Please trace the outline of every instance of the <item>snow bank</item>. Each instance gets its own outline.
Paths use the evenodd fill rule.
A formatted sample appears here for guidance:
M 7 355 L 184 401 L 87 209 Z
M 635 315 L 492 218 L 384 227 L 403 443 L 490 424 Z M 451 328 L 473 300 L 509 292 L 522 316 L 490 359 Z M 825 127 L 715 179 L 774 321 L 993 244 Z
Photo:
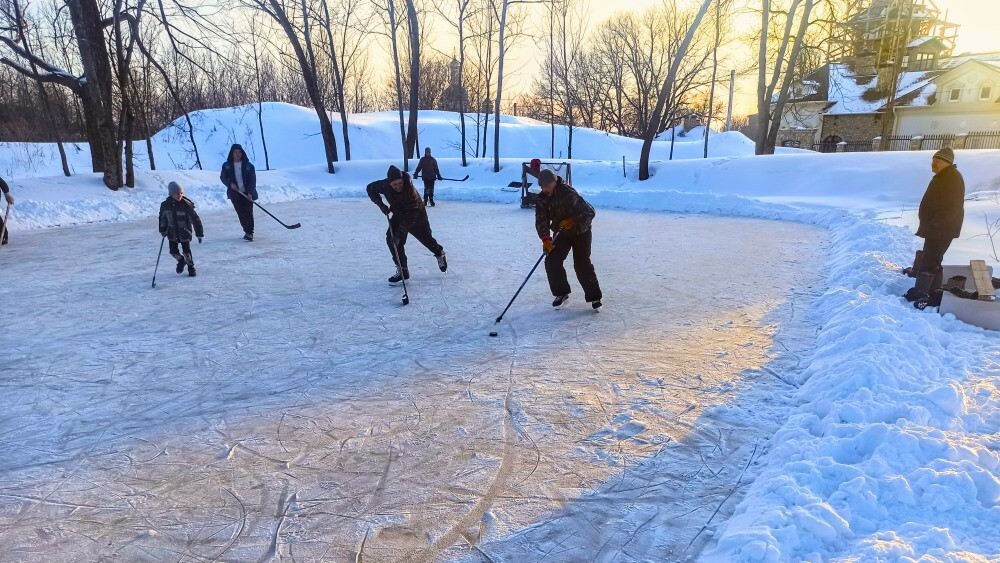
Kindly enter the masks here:
M 262 109 L 263 137 L 255 105 L 198 111 L 191 114 L 199 157 L 205 168 L 213 168 L 225 158 L 231 144 L 241 142 L 254 162 L 265 164 L 265 144 L 271 168 L 284 169 L 323 163 L 325 158 L 317 116 L 311 109 L 284 103 L 266 103 Z M 348 118 L 352 160 L 394 158 L 399 151 L 400 136 L 397 112 L 351 114 Z M 57 175 L 63 173 L 55 144 L 33 143 L 0 143 L 0 176 L 11 179 Z M 549 124 L 526 118 L 503 115 L 501 119 L 501 157 L 522 159 L 548 158 L 551 150 L 551 128 Z M 579 159 L 638 160 L 642 141 L 586 128 L 574 128 L 573 133 L 573 157 Z M 420 147 L 431 147 L 437 157 L 461 158 L 460 116 L 455 112 L 421 111 L 419 126 Z M 186 120 L 181 118 L 153 136 L 153 154 L 158 169 L 195 169 L 197 160 L 191 144 Z M 710 156 L 746 156 L 754 154 L 753 143 L 741 133 L 729 132 L 711 136 Z M 485 132 L 487 155 L 493 156 L 493 116 L 470 114 L 466 116 L 468 155 L 474 155 L 476 145 L 483 146 L 484 127 L 489 123 Z M 703 142 L 700 128 L 675 142 L 674 160 L 703 158 Z M 84 173 L 91 170 L 89 146 L 85 143 L 66 144 L 71 172 Z M 555 127 L 555 155 L 560 160 L 569 155 L 567 127 Z M 346 154 L 339 113 L 331 116 L 341 159 Z M 136 142 L 137 167 L 148 169 L 146 143 Z M 655 143 L 652 154 L 654 159 L 669 157 L 669 144 Z M 778 152 L 791 153 L 803 151 L 781 148 Z

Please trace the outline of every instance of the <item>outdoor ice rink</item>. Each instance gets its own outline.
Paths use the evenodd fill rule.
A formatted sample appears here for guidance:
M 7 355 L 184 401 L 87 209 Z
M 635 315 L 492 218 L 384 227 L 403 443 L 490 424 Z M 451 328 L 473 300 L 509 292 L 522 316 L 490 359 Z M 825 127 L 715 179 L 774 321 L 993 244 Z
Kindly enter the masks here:
M 597 210 L 593 258 L 606 297 L 600 314 L 585 304 L 567 260 L 575 292 L 563 310 L 552 310 L 543 270 L 536 273 L 499 328 L 500 338 L 488 338 L 493 323 L 540 253 L 531 213 L 512 205 L 456 203 L 440 199 L 429 211 L 435 234 L 448 253 L 450 270 L 441 275 L 430 253 L 410 239 L 410 306 L 400 306 L 401 289 L 385 282 L 394 269 L 384 243 L 385 219 L 368 200 L 316 200 L 268 206 L 277 216 L 304 227 L 288 232 L 258 211 L 256 242 L 245 243 L 233 210 L 204 212 L 206 242 L 193 245 L 199 277 L 178 276 L 165 252 L 155 290 L 149 286 L 159 240 L 154 219 L 17 233 L 4 262 L 2 347 L 6 358 L 0 393 L 0 561 L 320 561 L 654 561 L 694 559 L 712 540 L 712 533 L 738 502 L 768 438 L 784 420 L 794 388 L 781 376 L 796 369 L 818 330 L 805 313 L 821 288 L 825 231 L 805 225 L 764 220 Z

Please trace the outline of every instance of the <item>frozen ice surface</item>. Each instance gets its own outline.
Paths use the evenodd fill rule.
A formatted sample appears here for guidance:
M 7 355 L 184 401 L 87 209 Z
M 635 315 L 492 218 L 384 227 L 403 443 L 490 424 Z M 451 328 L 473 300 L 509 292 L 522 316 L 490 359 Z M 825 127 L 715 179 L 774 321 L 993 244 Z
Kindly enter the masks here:
M 821 291 L 823 230 L 790 222 L 598 210 L 593 257 L 605 292 L 605 308 L 595 314 L 576 291 L 563 310 L 553 311 L 543 272 L 536 273 L 499 328 L 500 339 L 486 334 L 540 251 L 532 229 L 533 213 L 511 206 L 440 201 L 430 212 L 435 234 L 448 251 L 449 272 L 441 275 L 428 251 L 409 241 L 411 306 L 400 306 L 401 289 L 384 281 L 392 271 L 380 213 L 367 201 L 340 199 L 275 204 L 270 211 L 304 227 L 287 232 L 259 213 L 256 241 L 245 243 L 232 210 L 204 211 L 206 243 L 193 245 L 199 277 L 177 276 L 166 253 L 155 291 L 148 286 L 159 240 L 153 219 L 17 233 L 17 244 L 3 250 L 4 368 L 0 384 L 0 557 L 21 561 L 279 559 L 349 561 L 427 561 L 465 557 L 509 561 L 547 560 L 668 560 L 697 556 L 742 497 L 772 436 L 792 410 L 798 371 L 817 331 L 806 312 Z M 949 405 L 959 398 L 943 390 L 936 399 Z

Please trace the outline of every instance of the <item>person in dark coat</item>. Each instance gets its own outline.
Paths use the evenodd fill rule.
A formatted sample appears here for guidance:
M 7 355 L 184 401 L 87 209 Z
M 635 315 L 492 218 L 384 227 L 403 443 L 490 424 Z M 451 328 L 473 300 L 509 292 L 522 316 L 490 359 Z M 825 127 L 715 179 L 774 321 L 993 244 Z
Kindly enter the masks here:
M 436 257 L 440 271 L 445 272 L 447 268 L 447 261 L 443 247 L 433 237 L 426 209 L 408 174 L 402 172 L 395 166 L 389 166 L 386 179 L 371 182 L 367 187 L 368 196 L 389 219 L 389 227 L 386 233 L 386 242 L 397 268 L 396 274 L 388 279 L 390 283 L 397 283 L 404 279 L 409 279 L 408 264 L 405 248 L 407 237 L 411 234 Z M 388 203 L 383 202 L 383 197 Z
M 561 306 L 568 298 L 571 290 L 563 264 L 572 250 L 576 275 L 584 291 L 585 299 L 595 310 L 602 306 L 602 292 L 591 260 L 592 238 L 592 222 L 596 214 L 593 207 L 551 170 L 545 169 L 538 174 L 540 190 L 536 204 L 536 229 L 546 253 L 545 266 L 550 288 L 554 296 L 553 307 Z M 552 232 L 557 233 L 553 239 Z
M 965 186 L 963 177 L 954 163 L 955 155 L 951 148 L 943 148 L 934 154 L 931 165 L 934 175 L 921 201 L 918 214 L 919 226 L 916 235 L 924 239 L 923 256 L 915 287 L 907 293 L 907 298 L 912 301 L 928 295 L 942 284 L 942 264 L 945 255 L 955 238 L 960 237 L 964 219 Z
M 169 195 L 166 200 L 161 203 L 159 215 L 159 233 L 169 239 L 169 252 L 177 261 L 176 273 L 182 274 L 186 265 L 190 277 L 196 276 L 196 272 L 190 243 L 196 236 L 200 244 L 204 235 L 202 222 L 195 209 L 195 205 L 192 201 L 185 197 L 183 187 L 176 182 L 170 182 L 168 189 Z
M 254 232 L 253 202 L 259 198 L 256 188 L 256 174 L 254 166 L 249 160 L 240 144 L 233 144 L 226 162 L 223 164 L 220 179 L 227 189 L 227 195 L 235 209 L 244 232 L 244 240 L 252 241 Z
M 436 159 L 431 156 L 431 148 L 425 148 L 425 154 L 420 160 L 414 174 L 414 179 L 418 179 L 423 172 L 424 188 L 424 196 L 423 200 L 425 205 L 429 204 L 431 207 L 435 207 L 434 196 L 434 188 L 435 180 L 443 180 Z
M 14 204 L 14 198 L 10 194 L 9 187 L 2 177 L 0 177 L 0 192 L 2 192 L 9 206 Z M 9 232 L 5 223 L 4 220 L 3 214 L 0 214 L 0 233 L 2 233 L 2 240 L 0 240 L 0 245 L 4 245 L 8 244 Z

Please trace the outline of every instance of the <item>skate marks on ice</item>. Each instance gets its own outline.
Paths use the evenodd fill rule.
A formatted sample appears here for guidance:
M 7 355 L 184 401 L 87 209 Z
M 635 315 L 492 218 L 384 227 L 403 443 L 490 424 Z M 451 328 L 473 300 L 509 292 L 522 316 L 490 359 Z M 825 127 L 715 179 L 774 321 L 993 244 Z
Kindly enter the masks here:
M 18 261 L 10 263 L 5 341 L 10 360 L 0 385 L 0 541 L 14 560 L 224 560 L 433 561 L 453 558 L 490 561 L 662 560 L 696 555 L 739 498 L 793 389 L 782 381 L 813 336 L 806 315 L 822 233 L 806 227 L 773 222 L 601 211 L 596 223 L 594 260 L 606 292 L 606 309 L 594 314 L 576 292 L 562 311 L 552 311 L 544 275 L 535 276 L 500 327 L 500 339 L 486 337 L 494 318 L 524 276 L 536 251 L 530 214 L 510 206 L 454 204 L 433 218 L 435 234 L 449 252 L 450 269 L 442 276 L 428 253 L 411 240 L 411 306 L 399 308 L 397 292 L 383 280 L 392 271 L 379 215 L 362 201 L 313 201 L 279 205 L 281 212 L 308 225 L 294 232 L 263 227 L 252 245 L 238 239 L 229 213 L 205 213 L 211 238 L 194 249 L 199 278 L 165 276 L 149 291 L 154 222 L 144 221 L 25 233 Z M 100 260 L 76 267 L 97 240 L 106 246 Z

